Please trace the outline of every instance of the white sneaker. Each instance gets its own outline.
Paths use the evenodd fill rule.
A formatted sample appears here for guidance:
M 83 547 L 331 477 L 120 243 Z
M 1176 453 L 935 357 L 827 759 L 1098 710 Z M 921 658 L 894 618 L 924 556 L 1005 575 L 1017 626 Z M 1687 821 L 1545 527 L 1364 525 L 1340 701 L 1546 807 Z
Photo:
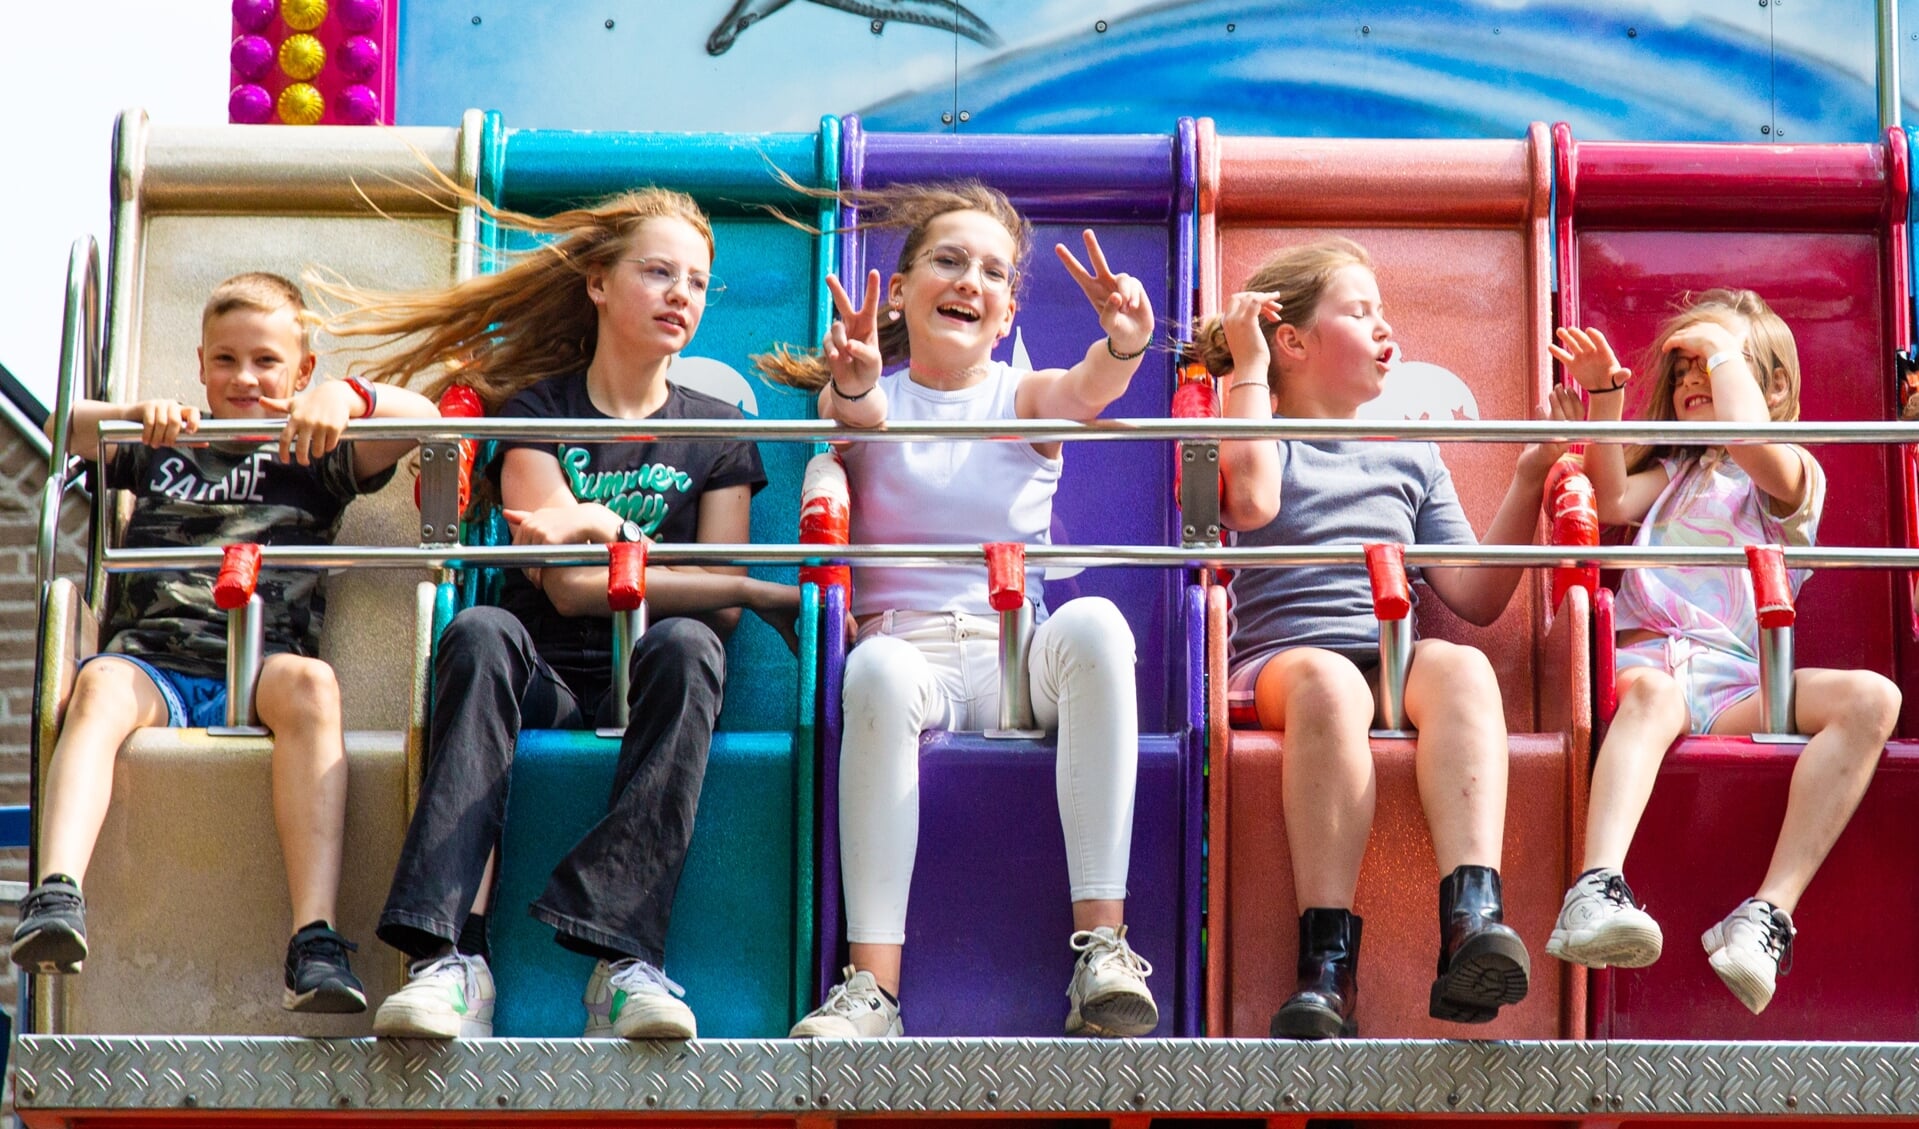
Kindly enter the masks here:
M 860 1039 L 865 1038 L 900 1038 L 904 1033 L 898 1004 L 887 999 L 871 973 L 848 966 L 842 972 L 843 980 L 831 990 L 822 1004 L 791 1028 L 790 1038 Z
M 413 1037 L 447 1039 L 491 1037 L 496 990 L 485 958 L 455 952 L 439 958 L 417 961 L 409 967 L 409 983 L 382 1001 L 373 1021 L 374 1034 L 384 1037 Z
M 1790 971 L 1792 944 L 1797 932 L 1788 913 L 1754 897 L 1740 904 L 1726 919 L 1710 928 L 1701 938 L 1714 972 L 1754 1015 L 1765 1010 L 1775 992 L 1776 976 Z
M 668 1039 L 689 1040 L 697 1037 L 696 1015 L 681 999 L 685 990 L 652 964 L 636 958 L 611 963 L 598 961 L 589 979 L 583 999 L 588 1015 L 584 1038 Z
M 1065 1026 L 1065 1034 L 1122 1037 L 1145 1035 L 1158 1025 L 1158 1010 L 1145 981 L 1152 971 L 1150 964 L 1133 951 L 1125 939 L 1125 925 L 1075 932 L 1070 939 L 1071 947 L 1080 954 L 1067 994 L 1071 1005 Z
M 1562 960 L 1600 970 L 1609 966 L 1640 968 L 1654 963 L 1662 953 L 1663 935 L 1657 922 L 1641 908 L 1619 870 L 1601 867 L 1582 874 L 1568 891 L 1546 947 L 1547 953 Z

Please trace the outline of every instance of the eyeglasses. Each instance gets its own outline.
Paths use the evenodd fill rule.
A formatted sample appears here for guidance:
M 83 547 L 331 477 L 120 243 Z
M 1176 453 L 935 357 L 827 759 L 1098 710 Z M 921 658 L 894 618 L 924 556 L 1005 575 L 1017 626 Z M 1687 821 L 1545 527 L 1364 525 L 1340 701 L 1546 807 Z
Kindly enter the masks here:
M 961 247 L 942 245 L 922 253 L 920 258 L 926 261 L 936 275 L 949 281 L 957 281 L 965 277 L 976 263 L 980 270 L 981 285 L 986 291 L 1001 292 L 1008 290 L 1017 280 L 1018 270 L 997 257 L 975 257 Z
M 639 264 L 641 281 L 650 290 L 657 293 L 667 293 L 684 279 L 690 295 L 709 303 L 715 302 L 725 290 L 724 283 L 707 273 L 686 270 L 669 260 L 653 258 L 629 258 L 621 261 Z

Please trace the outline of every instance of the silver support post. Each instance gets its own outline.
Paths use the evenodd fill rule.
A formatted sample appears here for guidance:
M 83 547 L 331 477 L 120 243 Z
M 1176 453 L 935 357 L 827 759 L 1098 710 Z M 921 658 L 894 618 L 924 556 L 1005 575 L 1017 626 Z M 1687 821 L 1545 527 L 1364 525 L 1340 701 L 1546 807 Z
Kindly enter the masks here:
M 263 604 L 257 592 L 241 607 L 228 611 L 228 652 L 226 678 L 227 701 L 226 726 L 227 730 L 244 730 L 256 727 L 255 693 L 263 661 L 264 639 Z
M 1410 615 L 1399 619 L 1380 621 L 1380 661 L 1378 675 L 1378 717 L 1384 726 L 1374 733 L 1386 735 L 1403 735 L 1411 732 L 1405 711 L 1404 694 L 1414 644 L 1412 619 Z
M 1035 728 L 1027 674 L 1027 665 L 1032 633 L 1031 604 L 1023 601 L 1018 608 L 1000 612 L 999 652 L 1000 686 L 999 711 L 999 728 L 986 731 L 985 736 L 991 739 L 1030 739 L 1044 736 L 1043 731 Z
M 460 538 L 459 484 L 460 444 L 456 441 L 422 443 L 419 450 L 420 466 L 420 484 L 421 544 L 456 544 Z
M 598 730 L 601 736 L 620 736 L 624 734 L 630 717 L 631 660 L 634 649 L 647 627 L 647 607 L 643 601 L 639 607 L 629 610 L 617 610 L 612 613 L 612 725 Z
M 1791 741 L 1800 739 L 1794 732 L 1795 692 L 1794 629 L 1790 627 L 1767 628 L 1761 627 L 1759 652 L 1761 701 L 1764 709 L 1764 736 Z
M 1901 126 L 1902 98 L 1899 59 L 1900 39 L 1897 0 L 1876 0 L 1877 81 L 1879 132 L 1883 135 L 1886 130 Z
M 1181 471 L 1179 489 L 1180 518 L 1182 530 L 1182 544 L 1187 547 L 1216 546 L 1220 541 L 1219 446 L 1217 440 L 1183 441 L 1180 445 Z

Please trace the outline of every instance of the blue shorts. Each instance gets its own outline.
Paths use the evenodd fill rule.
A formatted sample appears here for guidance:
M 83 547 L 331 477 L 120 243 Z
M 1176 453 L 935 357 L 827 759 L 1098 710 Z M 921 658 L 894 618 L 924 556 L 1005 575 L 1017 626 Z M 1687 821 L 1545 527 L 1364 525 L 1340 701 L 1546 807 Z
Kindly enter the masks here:
M 135 656 L 111 652 L 93 655 L 83 662 L 82 666 L 101 659 L 115 659 L 132 664 L 145 673 L 156 686 L 167 705 L 168 717 L 167 725 L 171 727 L 225 727 L 227 696 L 224 678 L 214 679 L 165 670 Z

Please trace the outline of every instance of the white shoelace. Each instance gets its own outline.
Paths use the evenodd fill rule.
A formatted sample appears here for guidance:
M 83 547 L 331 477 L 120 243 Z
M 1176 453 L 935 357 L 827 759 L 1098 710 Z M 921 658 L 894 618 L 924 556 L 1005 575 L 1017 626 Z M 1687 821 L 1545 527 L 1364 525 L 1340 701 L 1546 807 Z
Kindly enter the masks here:
M 865 1014 L 872 1010 L 870 1003 L 862 1002 L 864 998 L 856 999 L 849 990 L 850 982 L 857 974 L 856 969 L 849 965 L 843 971 L 842 980 L 831 989 L 826 998 L 814 1014 L 834 1014 L 848 1017 Z
M 642 991 L 664 991 L 678 998 L 685 998 L 685 989 L 669 978 L 662 970 L 639 958 L 630 958 L 611 964 L 612 975 L 609 982 L 611 987 L 631 993 Z
M 1075 932 L 1069 940 L 1073 951 L 1089 954 L 1086 959 L 1092 968 L 1099 969 L 1114 960 L 1143 978 L 1152 975 L 1152 965 L 1135 952 L 1125 940 L 1123 927 L 1109 938 L 1093 931 L 1084 930 Z

